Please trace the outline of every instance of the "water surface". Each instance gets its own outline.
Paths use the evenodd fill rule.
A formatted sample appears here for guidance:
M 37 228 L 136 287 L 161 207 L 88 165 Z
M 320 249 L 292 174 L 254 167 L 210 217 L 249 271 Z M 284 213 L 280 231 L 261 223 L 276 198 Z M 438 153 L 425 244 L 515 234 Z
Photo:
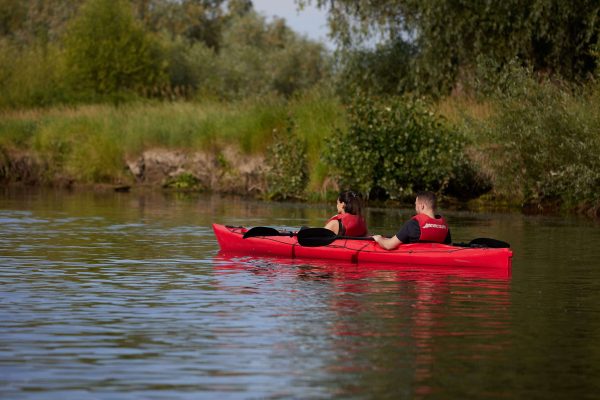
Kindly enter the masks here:
M 106 194 L 11 190 L 0 192 L 0 398 L 21 399 L 305 398 L 484 399 L 529 398 L 596 399 L 600 390 L 600 230 L 597 222 L 575 217 L 549 217 L 445 211 L 456 242 L 483 236 L 510 241 L 515 253 L 511 274 L 479 273 L 467 274 L 429 268 L 349 265 L 227 256 L 219 253 L 210 223 L 257 226 L 320 226 L 335 210 L 334 206 L 268 203 L 216 196 L 150 193 Z M 392 234 L 413 210 L 369 209 L 368 219 L 372 233 Z

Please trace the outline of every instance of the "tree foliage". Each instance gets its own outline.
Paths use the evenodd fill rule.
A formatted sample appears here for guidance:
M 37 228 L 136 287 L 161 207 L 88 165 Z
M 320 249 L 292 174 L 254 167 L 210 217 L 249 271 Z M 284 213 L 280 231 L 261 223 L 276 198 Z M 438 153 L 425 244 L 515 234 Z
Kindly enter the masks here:
M 41 106 L 56 103 L 104 100 L 121 100 L 127 97 L 148 96 L 171 99 L 180 98 L 205 98 L 233 99 L 275 93 L 288 97 L 325 79 L 329 70 L 328 55 L 322 45 L 301 37 L 291 30 L 282 19 L 268 20 L 254 12 L 251 0 L 0 0 L 0 106 Z M 25 68 L 19 66 L 26 62 L 33 63 Z
M 327 59 L 323 46 L 300 37 L 287 27 L 284 20 L 278 18 L 269 23 L 261 16 L 253 12 L 231 21 L 224 34 L 222 48 L 218 56 L 219 71 L 218 75 L 223 85 L 222 96 L 227 98 L 260 95 L 270 92 L 277 93 L 288 97 L 298 91 L 309 88 L 327 76 Z
M 129 4 L 123 0 L 90 0 L 82 7 L 78 16 L 70 25 L 66 42 L 66 59 L 70 80 L 78 90 L 102 96 L 120 96 L 129 92 L 138 92 L 158 84 L 164 79 L 159 50 L 151 38 L 134 19 Z
M 331 29 L 340 44 L 350 48 L 377 39 L 390 43 L 407 42 L 417 46 L 418 52 L 412 61 L 412 78 L 421 92 L 437 94 L 446 93 L 461 79 L 473 69 L 476 58 L 481 55 L 502 63 L 516 58 L 536 71 L 548 74 L 557 74 L 569 80 L 585 79 L 596 68 L 596 59 L 590 52 L 599 43 L 600 21 L 600 3 L 595 0 L 570 1 L 566 0 L 520 0 L 492 1 L 450 0 L 383 0 L 375 2 L 364 0 L 315 0 L 319 6 L 328 8 Z
M 221 31 L 228 16 L 224 4 L 226 0 L 131 0 L 137 16 L 147 29 L 154 32 L 166 32 L 171 38 L 182 37 L 192 42 L 202 42 L 210 48 L 218 49 L 220 42 Z M 235 1 L 228 1 L 236 12 L 243 12 L 244 8 L 240 0 Z
M 345 98 L 349 97 L 357 90 L 367 91 L 371 93 L 383 95 L 391 95 L 410 92 L 415 89 L 411 74 L 411 61 L 417 53 L 414 45 L 400 41 L 381 44 L 374 49 L 358 49 L 344 52 L 340 68 L 336 76 L 336 80 L 339 93 Z
M 68 21 L 73 17 L 84 0 L 0 0 L 0 36 L 11 39 L 20 46 L 27 46 L 45 43 L 57 42 L 64 33 Z

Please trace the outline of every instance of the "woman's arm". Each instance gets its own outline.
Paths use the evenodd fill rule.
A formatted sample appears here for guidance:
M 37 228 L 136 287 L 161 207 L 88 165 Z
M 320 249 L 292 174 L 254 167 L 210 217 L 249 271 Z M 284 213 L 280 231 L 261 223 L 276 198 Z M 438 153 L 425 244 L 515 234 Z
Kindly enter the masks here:
M 325 226 L 325 228 L 330 230 L 334 232 L 337 235 L 339 231 L 339 224 L 338 220 L 330 220 Z

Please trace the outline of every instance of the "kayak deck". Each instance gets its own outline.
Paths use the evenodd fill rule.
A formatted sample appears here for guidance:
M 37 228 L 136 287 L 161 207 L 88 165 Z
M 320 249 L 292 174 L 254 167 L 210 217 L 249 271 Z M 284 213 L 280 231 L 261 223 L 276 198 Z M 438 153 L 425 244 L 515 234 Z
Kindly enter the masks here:
M 348 239 L 339 239 L 326 246 L 318 247 L 304 247 L 298 244 L 296 236 L 264 236 L 252 237 L 244 239 L 243 234 L 249 230 L 244 227 L 235 227 L 213 224 L 213 229 L 221 250 L 225 252 L 250 255 L 329 260 L 337 260 L 346 262 L 357 263 L 396 264 L 428 266 L 469 267 L 504 268 L 510 270 L 512 262 L 512 250 L 505 248 L 481 248 L 461 247 L 435 243 L 425 243 L 403 244 L 393 250 L 385 250 L 376 243 L 372 241 Z

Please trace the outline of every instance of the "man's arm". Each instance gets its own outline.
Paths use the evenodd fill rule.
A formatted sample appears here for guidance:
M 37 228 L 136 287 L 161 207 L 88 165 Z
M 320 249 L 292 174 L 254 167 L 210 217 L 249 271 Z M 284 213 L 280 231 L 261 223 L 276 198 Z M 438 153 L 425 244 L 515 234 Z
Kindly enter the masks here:
M 397 248 L 402 242 L 395 235 L 390 238 L 386 238 L 380 235 L 372 235 L 373 239 L 383 248 L 387 250 L 391 250 Z
M 397 234 L 389 238 L 382 237 L 381 235 L 374 235 L 373 237 L 376 242 L 384 249 L 391 250 L 397 248 L 400 244 L 405 243 L 411 243 L 419 238 L 420 234 L 420 230 L 418 222 L 412 219 L 405 222 L 405 223 Z

